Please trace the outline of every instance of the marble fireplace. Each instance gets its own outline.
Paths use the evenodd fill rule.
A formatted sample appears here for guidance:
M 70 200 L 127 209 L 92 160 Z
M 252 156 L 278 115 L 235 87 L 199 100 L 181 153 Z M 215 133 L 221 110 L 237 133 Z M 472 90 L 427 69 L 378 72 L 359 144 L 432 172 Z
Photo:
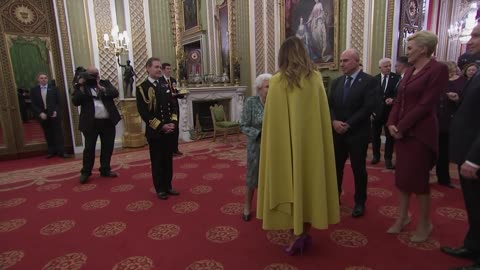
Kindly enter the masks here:
M 214 86 L 212 87 L 188 87 L 189 94 L 185 98 L 179 99 L 180 111 L 179 131 L 180 129 L 179 139 L 183 141 L 191 141 L 191 133 L 195 127 L 196 115 L 194 115 L 194 106 L 197 113 L 200 107 L 205 113 L 205 107 L 217 103 L 224 106 L 228 118 L 232 121 L 240 121 L 243 108 L 244 96 L 246 90 L 246 86 Z M 209 114 L 205 114 L 202 116 L 206 119 Z M 208 129 L 210 127 L 203 127 Z

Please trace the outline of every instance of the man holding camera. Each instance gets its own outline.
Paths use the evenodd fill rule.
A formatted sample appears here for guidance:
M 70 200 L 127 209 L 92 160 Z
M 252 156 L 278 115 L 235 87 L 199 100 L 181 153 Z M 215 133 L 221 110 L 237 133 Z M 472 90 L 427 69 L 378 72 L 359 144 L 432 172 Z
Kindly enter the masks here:
M 79 120 L 79 129 L 83 134 L 85 138 L 85 145 L 83 153 L 83 167 L 81 171 L 80 183 L 86 183 L 94 165 L 96 142 L 99 135 L 101 142 L 100 167 L 100 175 L 103 177 L 117 177 L 116 173 L 111 171 L 110 162 L 114 147 L 115 133 L 115 126 L 120 120 L 120 115 L 113 100 L 119 96 L 118 90 L 107 80 L 101 80 L 98 69 L 94 67 L 89 67 L 86 71 L 80 74 L 77 84 L 74 90 L 72 101 L 75 106 L 80 106 L 81 110 Z
M 160 80 L 162 75 L 162 66 L 159 58 L 151 57 L 146 61 L 146 66 L 148 78 L 136 88 L 137 107 L 141 117 L 146 124 L 146 128 L 145 135 L 148 141 L 150 153 L 152 174 L 153 181 L 158 199 L 167 200 L 169 195 L 179 195 L 179 193 L 172 188 L 173 166 L 173 154 L 177 138 L 175 131 L 178 121 L 178 116 L 175 106 L 172 101 L 172 90 L 166 82 Z

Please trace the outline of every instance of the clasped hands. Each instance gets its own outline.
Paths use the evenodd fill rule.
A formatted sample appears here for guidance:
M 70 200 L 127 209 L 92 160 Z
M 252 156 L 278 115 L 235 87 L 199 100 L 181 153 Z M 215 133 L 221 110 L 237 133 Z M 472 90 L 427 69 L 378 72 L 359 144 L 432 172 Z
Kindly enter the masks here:
M 169 124 L 164 124 L 161 129 L 165 134 L 171 133 L 175 131 L 175 124 L 173 123 L 167 123 Z
M 347 132 L 350 127 L 346 122 L 338 121 L 339 120 L 334 120 L 332 123 L 332 125 L 335 131 L 339 134 L 343 134 Z
M 47 114 L 43 112 L 41 114 L 40 112 L 40 117 L 42 120 L 46 120 L 47 118 Z M 51 116 L 51 118 L 56 118 L 57 114 L 57 113 L 58 112 L 54 111 Z

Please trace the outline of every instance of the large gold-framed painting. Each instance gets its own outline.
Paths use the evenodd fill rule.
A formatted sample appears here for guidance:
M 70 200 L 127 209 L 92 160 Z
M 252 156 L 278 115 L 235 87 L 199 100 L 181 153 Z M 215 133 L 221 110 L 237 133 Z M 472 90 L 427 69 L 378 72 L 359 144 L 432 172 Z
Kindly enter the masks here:
M 185 35 L 193 34 L 201 30 L 200 17 L 200 1 L 198 0 L 183 0 L 182 6 L 183 10 L 184 34 Z
M 339 0 L 284 0 L 283 4 L 284 24 L 285 38 L 296 36 L 302 40 L 312 61 L 321 68 L 338 69 L 338 32 Z

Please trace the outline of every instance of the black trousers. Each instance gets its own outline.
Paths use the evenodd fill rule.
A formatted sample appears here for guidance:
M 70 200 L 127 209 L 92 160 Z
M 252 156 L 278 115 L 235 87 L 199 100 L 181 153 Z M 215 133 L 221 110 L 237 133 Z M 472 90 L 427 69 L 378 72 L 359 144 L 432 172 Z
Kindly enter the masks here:
M 91 127 L 88 131 L 82 131 L 85 138 L 85 147 L 83 153 L 83 167 L 81 173 L 85 175 L 90 175 L 94 165 L 95 157 L 95 150 L 96 146 L 97 138 L 100 137 L 101 144 L 100 163 L 100 167 L 99 169 L 101 174 L 108 174 L 111 170 L 110 164 L 111 158 L 113 152 L 115 136 L 116 132 L 115 127 L 110 119 L 95 119 L 92 129 Z
M 152 138 L 148 139 L 149 148 L 151 163 L 153 183 L 157 193 L 166 192 L 172 188 L 173 168 L 173 150 L 174 133 L 169 135 L 164 135 L 164 138 Z
M 178 122 L 176 123 L 174 132 L 175 140 L 173 143 L 173 151 L 175 152 L 179 152 L 178 146 L 179 134 L 179 122 L 181 121 L 180 114 L 179 104 L 177 102 L 176 109 L 177 107 L 177 112 Z
M 464 247 L 465 247 L 473 251 L 479 256 L 478 259 L 480 263 L 480 195 L 480 181 L 467 179 L 460 175 L 460 180 L 464 198 L 468 219 L 469 224 L 469 228 L 464 240 Z M 460 173 L 460 165 L 458 169 Z
M 354 176 L 355 192 L 354 200 L 356 205 L 364 205 L 367 198 L 367 187 L 368 177 L 366 167 L 366 159 L 368 144 L 368 137 L 363 138 L 353 137 L 346 135 L 342 135 L 334 134 L 334 145 L 337 179 L 339 195 L 342 193 L 342 185 L 345 163 L 348 158 L 350 158 L 351 165 Z
M 373 120 L 375 121 L 372 121 L 372 149 L 374 158 L 380 159 L 381 137 L 382 128 L 383 128 L 386 139 L 384 153 L 384 159 L 387 160 L 391 160 L 392 158 L 394 146 L 394 139 L 391 135 L 384 121 L 377 120 Z
M 438 181 L 439 184 L 443 184 L 448 185 L 451 183 L 451 180 L 449 172 L 449 133 L 447 132 L 440 132 L 439 135 L 439 152 L 438 159 L 436 165 L 436 173 Z
M 46 141 L 47 142 L 48 152 L 49 155 L 53 155 L 57 154 L 60 155 L 64 155 L 64 147 L 63 134 L 62 130 L 61 121 L 58 115 L 54 118 L 49 117 L 45 120 L 40 119 L 40 124 L 43 130 Z

